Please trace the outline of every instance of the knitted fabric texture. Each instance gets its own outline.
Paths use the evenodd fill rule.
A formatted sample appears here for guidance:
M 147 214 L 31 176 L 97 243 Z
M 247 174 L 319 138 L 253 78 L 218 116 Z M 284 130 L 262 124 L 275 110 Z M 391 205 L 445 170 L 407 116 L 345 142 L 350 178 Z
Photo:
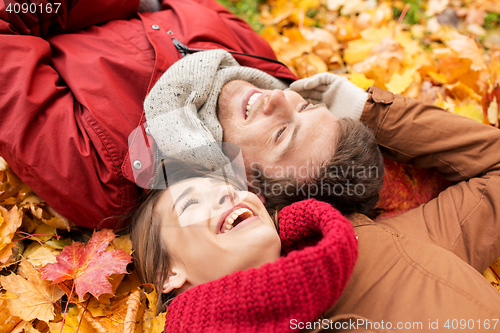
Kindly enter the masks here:
M 223 137 L 222 128 L 218 120 L 216 112 L 218 97 L 224 84 L 233 80 L 244 80 L 264 89 L 285 89 L 286 85 L 272 76 L 257 69 L 241 66 L 236 61 L 227 51 L 218 49 L 191 54 L 178 61 L 165 72 L 152 89 L 144 103 L 144 108 L 148 126 L 163 157 L 175 157 L 193 165 L 200 164 L 210 169 L 213 162 L 217 168 L 228 163 L 221 150 L 212 152 L 212 156 L 192 153 L 193 148 L 209 145 L 215 142 L 221 142 Z
M 329 204 L 311 199 L 293 204 L 283 209 L 279 215 L 280 229 L 283 251 L 286 255 L 272 263 L 266 264 L 259 268 L 236 272 L 214 281 L 197 286 L 182 293 L 174 299 L 168 308 L 165 332 L 291 332 L 290 320 L 295 319 L 299 322 L 310 322 L 316 319 L 338 299 L 350 276 L 357 258 L 357 240 L 351 223 Z M 303 238 L 322 233 L 322 239 L 315 245 L 294 252 L 295 247 L 300 249 Z

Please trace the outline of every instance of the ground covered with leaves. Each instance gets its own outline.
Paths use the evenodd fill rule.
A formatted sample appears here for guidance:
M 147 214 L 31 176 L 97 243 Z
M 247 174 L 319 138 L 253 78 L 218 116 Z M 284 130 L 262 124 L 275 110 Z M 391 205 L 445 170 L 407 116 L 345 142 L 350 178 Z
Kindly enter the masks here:
M 491 126 L 499 127 L 498 103 L 500 99 L 500 2 L 496 0 L 444 0 L 386 1 L 364 0 L 218 0 L 244 19 L 270 43 L 280 61 L 284 63 L 300 78 L 327 71 L 346 76 L 362 89 L 372 85 L 426 101 Z M 132 248 L 128 235 L 117 236 L 110 230 L 94 231 L 77 228 L 49 207 L 0 160 L 0 332 L 163 332 L 165 313 L 156 316 L 156 292 L 147 286 L 141 285 L 137 276 L 130 268 Z M 449 184 L 438 176 L 428 171 L 386 161 L 386 177 L 379 204 L 380 218 L 399 214 L 429 200 Z M 483 274 L 499 290 L 500 261 L 496 262 Z

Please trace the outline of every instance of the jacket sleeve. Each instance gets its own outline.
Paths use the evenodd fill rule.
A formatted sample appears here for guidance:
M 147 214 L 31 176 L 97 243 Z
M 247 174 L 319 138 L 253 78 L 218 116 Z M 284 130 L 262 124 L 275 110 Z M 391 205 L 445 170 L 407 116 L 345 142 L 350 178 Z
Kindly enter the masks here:
M 318 244 L 299 251 L 294 251 L 272 263 L 266 264 L 259 268 L 237 272 L 214 281 L 200 285 L 180 294 L 170 305 L 168 309 L 165 332 L 288 332 L 295 321 L 299 322 L 314 321 L 338 299 L 349 278 L 357 258 L 357 240 L 350 222 L 329 204 L 311 199 L 296 203 L 283 209 L 279 214 L 281 228 L 280 235 L 284 244 L 289 250 L 300 242 L 300 232 L 310 235 L 321 232 L 323 237 Z
M 85 118 L 85 109 L 75 99 L 72 93 L 53 67 L 51 45 L 42 37 L 56 29 L 72 29 L 118 15 L 124 16 L 125 11 L 132 13 L 135 2 L 117 1 L 77 1 L 76 6 L 69 11 L 68 1 L 63 4 L 57 16 L 16 14 L 6 12 L 7 1 L 0 3 L 0 85 L 2 89 L 0 96 L 0 156 L 4 157 L 15 172 L 39 195 L 63 215 L 83 226 L 94 228 L 106 213 L 102 213 L 111 207 L 115 209 L 107 214 L 117 214 L 120 205 L 115 198 L 121 194 L 118 188 L 106 188 L 106 182 L 113 182 L 117 172 L 111 168 L 105 169 L 107 164 L 102 159 L 112 159 L 102 147 L 96 146 L 93 142 L 99 142 L 98 133 L 91 133 L 92 124 L 88 124 Z M 79 207 L 78 202 L 83 198 L 96 198 L 94 207 Z M 104 6 L 114 15 L 106 15 L 98 9 Z M 115 5 L 116 12 L 110 10 L 111 3 Z M 45 9 L 48 1 L 43 1 L 41 6 Z M 121 3 L 127 3 L 129 8 L 125 9 Z M 103 228 L 112 226 L 104 223 Z
M 436 170 L 447 179 L 460 182 L 444 191 L 436 198 L 414 210 L 382 222 L 406 234 L 411 230 L 411 236 L 430 241 L 450 250 L 481 272 L 500 255 L 500 131 L 496 128 L 481 124 L 468 118 L 451 113 L 432 105 L 398 95 L 376 88 L 370 88 L 370 95 L 364 109 L 361 120 L 374 130 L 377 140 L 385 156 L 394 160 Z

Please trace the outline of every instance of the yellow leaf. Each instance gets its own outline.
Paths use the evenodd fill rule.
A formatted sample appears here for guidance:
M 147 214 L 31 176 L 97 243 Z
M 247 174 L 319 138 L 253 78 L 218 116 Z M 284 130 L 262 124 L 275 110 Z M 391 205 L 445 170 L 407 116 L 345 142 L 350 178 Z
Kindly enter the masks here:
M 377 45 L 388 36 L 390 35 L 391 31 L 388 27 L 383 27 L 378 29 L 373 27 L 366 29 L 361 32 L 361 38 L 349 42 L 347 48 L 344 53 L 344 59 L 346 63 L 353 64 L 365 60 L 371 53 L 373 48 Z
M 65 319 L 63 328 L 62 333 L 77 333 L 75 332 L 84 333 L 97 333 L 97 331 L 90 325 L 88 321 L 82 318 L 79 311 L 77 307 L 71 307 L 65 315 Z M 61 329 L 62 322 L 53 323 L 55 322 L 50 322 L 49 325 L 51 333 L 60 333 Z
M 483 276 L 490 282 L 493 287 L 499 291 L 500 291 L 500 281 L 491 269 L 489 266 L 483 273 Z
M 114 238 L 111 243 L 114 249 L 120 249 L 124 250 L 127 254 L 132 254 L 133 251 L 132 246 L 132 242 L 129 234 L 125 234 L 127 235 L 122 235 Z
M 366 76 L 364 74 L 353 72 L 350 78 L 350 81 L 362 89 L 365 90 L 369 87 L 373 85 L 375 81 L 371 79 L 366 78 Z
M 45 242 L 52 238 L 52 237 L 57 236 L 57 232 L 55 228 L 48 225 L 44 223 L 42 223 L 36 227 L 34 233 L 39 235 L 32 237 L 38 239 L 42 242 Z
M 147 293 L 146 296 L 148 300 L 149 306 L 144 313 L 143 318 L 143 333 L 159 333 L 163 332 L 165 325 L 165 317 L 166 313 L 161 313 L 157 316 L 156 316 L 158 296 L 155 289 L 151 293 Z
M 483 117 L 482 111 L 479 105 L 470 104 L 466 104 L 464 105 L 455 107 L 454 112 L 455 113 L 472 119 L 482 123 Z
M 490 124 L 497 126 L 499 121 L 499 107 L 495 96 L 493 99 L 493 100 L 488 107 L 487 112 L 487 117 Z
M 16 206 L 13 206 L 9 211 L 0 205 L 0 250 L 4 249 L 11 242 L 13 237 L 15 233 L 22 223 L 22 217 Z
M 0 269 L 7 266 L 11 265 L 15 260 L 12 255 L 14 250 L 15 242 L 11 242 L 5 247 L 1 250 L 0 251 Z
M 481 96 L 479 95 L 473 90 L 465 84 L 460 81 L 450 85 L 445 85 L 445 86 L 454 96 L 460 100 L 464 100 L 468 98 L 469 97 L 477 101 L 481 101 Z
M 28 261 L 32 263 L 34 267 L 39 268 L 49 263 L 57 263 L 56 255 L 62 252 L 45 245 L 40 245 L 39 243 L 33 242 L 27 247 L 23 253 L 23 255 Z
M 9 310 L 7 308 L 7 300 L 0 298 L 0 332 L 11 332 L 14 327 L 20 322 L 21 322 L 21 318 L 18 317 L 11 314 Z
M 403 74 L 394 73 L 391 77 L 390 81 L 386 84 L 387 89 L 393 93 L 396 94 L 400 94 L 406 90 L 410 85 L 412 83 L 414 74 L 415 74 L 415 70 L 413 69 L 406 69 L 403 73 Z
M 53 304 L 62 297 L 64 293 L 55 285 L 50 285 L 50 282 L 41 280 L 40 273 L 26 260 L 22 258 L 19 271 L 23 276 L 12 273 L 7 276 L 0 276 L 0 283 L 4 289 L 17 296 L 7 300 L 7 306 L 10 311 L 18 316 L 23 320 L 30 321 L 34 319 L 38 319 L 47 322 L 54 319 L 54 309 Z
M 450 48 L 456 52 L 460 58 L 465 58 L 471 60 L 472 62 L 470 69 L 477 71 L 487 69 L 486 63 L 482 52 L 478 47 L 476 43 L 472 38 L 462 35 L 455 31 L 449 31 L 444 36 L 443 40 L 448 46 Z

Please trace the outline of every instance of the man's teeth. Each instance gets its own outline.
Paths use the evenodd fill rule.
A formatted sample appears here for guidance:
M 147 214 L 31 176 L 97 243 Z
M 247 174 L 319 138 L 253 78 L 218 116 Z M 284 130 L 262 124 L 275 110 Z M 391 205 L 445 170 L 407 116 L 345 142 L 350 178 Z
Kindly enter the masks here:
M 248 218 L 253 216 L 253 214 L 249 209 L 245 208 L 241 208 L 234 211 L 227 217 L 226 216 L 225 224 L 225 228 L 224 233 L 232 229 L 234 221 L 241 215 L 245 214 L 245 212 L 248 216 L 246 217 Z
M 255 101 L 263 94 L 259 93 L 254 93 L 249 99 L 246 108 L 246 112 L 245 114 L 247 118 L 250 110 Z

